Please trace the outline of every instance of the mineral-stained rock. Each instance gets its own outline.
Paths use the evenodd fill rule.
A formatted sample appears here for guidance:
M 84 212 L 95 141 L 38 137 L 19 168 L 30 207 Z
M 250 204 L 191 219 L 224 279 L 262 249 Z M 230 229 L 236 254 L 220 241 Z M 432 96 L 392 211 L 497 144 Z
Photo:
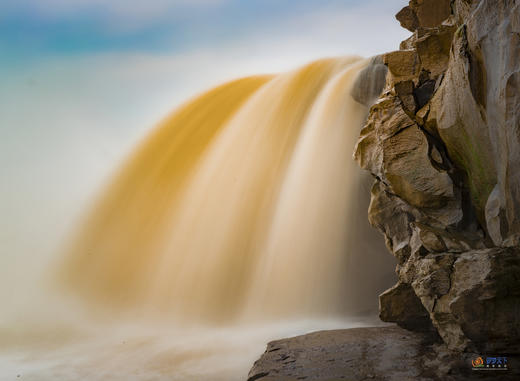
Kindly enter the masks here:
M 501 227 L 501 220 L 500 216 L 501 210 L 501 199 L 500 190 L 497 184 L 490 194 L 486 203 L 485 210 L 486 225 L 487 227 L 488 233 L 493 241 L 494 244 L 498 246 L 502 244 L 503 242 Z
M 472 96 L 467 69 L 467 59 L 465 55 L 460 55 L 461 42 L 455 40 L 456 52 L 452 56 L 452 60 L 444 81 L 430 103 L 430 112 L 427 123 L 434 123 L 438 133 L 445 145 L 449 155 L 456 165 L 467 173 L 468 183 L 474 206 L 482 223 L 484 219 L 484 210 L 489 195 L 497 182 L 496 167 L 497 163 L 494 159 L 493 149 L 490 143 L 490 133 L 486 125 L 485 118 L 478 104 Z
M 520 15 L 520 4 L 504 0 L 490 1 L 473 1 L 473 7 L 468 9 L 464 1 L 455 1 L 456 9 L 468 12 L 468 22 L 460 27 L 455 36 L 448 70 L 444 81 L 432 102 L 430 117 L 436 120 L 440 136 L 445 143 L 448 152 L 456 164 L 466 172 L 472 200 L 481 224 L 486 228 L 496 244 L 518 245 L 520 241 L 520 172 L 518 168 L 520 160 L 520 136 L 518 132 L 519 125 L 520 95 L 519 87 L 520 37 L 518 26 Z M 494 189 L 493 197 L 494 215 L 492 219 L 486 218 L 486 206 Z

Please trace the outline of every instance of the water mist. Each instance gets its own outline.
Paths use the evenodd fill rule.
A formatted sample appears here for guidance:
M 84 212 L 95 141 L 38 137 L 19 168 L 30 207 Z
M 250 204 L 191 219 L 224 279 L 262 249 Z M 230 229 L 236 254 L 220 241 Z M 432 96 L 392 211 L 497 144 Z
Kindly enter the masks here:
M 186 103 L 162 121 L 145 139 L 104 192 L 67 247 L 53 272 L 54 297 L 70 301 L 66 308 L 77 310 L 82 317 L 69 333 L 61 329 L 59 321 L 33 336 L 26 331 L 10 341 L 6 330 L 0 331 L 3 342 L 0 364 L 14 374 L 23 370 L 26 379 L 110 379 L 243 380 L 250 364 L 270 338 L 318 329 L 364 324 L 359 314 L 377 309 L 377 293 L 392 283 L 392 264 L 379 235 L 368 224 L 366 215 L 371 179 L 361 173 L 353 161 L 351 153 L 369 107 L 354 100 L 350 93 L 374 86 L 358 79 L 366 77 L 367 60 L 350 57 L 321 60 L 284 74 L 243 78 L 220 86 Z

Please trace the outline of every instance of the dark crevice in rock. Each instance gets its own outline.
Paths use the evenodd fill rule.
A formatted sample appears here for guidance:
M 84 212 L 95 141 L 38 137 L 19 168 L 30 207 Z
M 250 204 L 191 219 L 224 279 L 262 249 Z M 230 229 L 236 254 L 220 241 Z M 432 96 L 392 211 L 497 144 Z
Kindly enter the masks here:
M 465 170 L 458 168 L 451 159 L 444 143 L 439 137 L 433 134 L 426 128 L 419 126 L 427 138 L 430 145 L 430 157 L 432 165 L 438 170 L 447 172 L 452 180 L 456 190 L 459 195 L 461 202 L 461 207 L 463 214 L 463 218 L 454 226 L 450 228 L 457 232 L 466 232 L 471 235 L 474 240 L 484 239 L 483 235 L 487 235 L 485 230 L 477 217 L 476 210 L 471 197 L 470 191 L 468 187 L 468 176 Z M 433 159 L 431 154 L 434 147 L 442 158 L 442 162 Z M 492 243 L 487 236 L 485 239 L 486 246 L 491 247 Z
M 486 71 L 484 65 L 482 61 L 481 53 L 478 51 L 472 52 L 468 50 L 469 72 L 469 81 L 472 94 L 475 100 L 482 108 L 486 108 L 486 101 L 487 88 L 486 90 L 487 76 Z M 482 114 L 483 118 L 485 119 L 485 113 Z
M 265 377 L 269 375 L 269 372 L 262 372 L 248 378 L 247 381 L 255 381 Z
M 460 170 L 453 172 L 454 180 L 458 181 L 461 192 L 461 204 L 463 213 L 463 217 L 459 223 L 454 227 L 459 231 L 467 232 L 472 234 L 473 238 L 482 240 L 486 247 L 492 247 L 493 244 L 486 229 L 481 223 L 478 218 L 475 206 L 472 199 L 470 189 L 466 186 L 468 177 L 467 172 Z
M 435 88 L 436 82 L 435 80 L 427 80 L 414 89 L 414 96 L 419 109 L 423 107 L 430 101 L 433 96 Z
M 446 151 L 446 148 L 444 144 L 440 139 L 429 132 L 429 131 L 422 127 L 420 127 L 423 132 L 427 138 L 429 145 L 429 156 L 432 164 L 436 169 L 440 171 L 444 171 L 450 174 L 453 172 L 453 165 Z M 440 157 L 440 160 L 434 159 L 432 153 L 435 149 Z M 460 185 L 454 181 L 455 187 Z

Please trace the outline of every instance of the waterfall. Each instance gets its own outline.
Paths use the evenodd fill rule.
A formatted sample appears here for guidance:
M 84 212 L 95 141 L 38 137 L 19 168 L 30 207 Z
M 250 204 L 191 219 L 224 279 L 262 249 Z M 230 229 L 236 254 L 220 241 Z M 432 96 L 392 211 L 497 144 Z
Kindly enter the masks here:
M 386 69 L 376 60 L 347 57 L 320 60 L 287 73 L 242 78 L 219 86 L 185 103 L 157 125 L 115 174 L 54 262 L 40 272 L 51 275 L 51 286 L 34 278 L 32 291 L 15 290 L 25 303 L 18 308 L 5 307 L 10 318 L 0 319 L 0 367 L 6 379 L 46 380 L 169 380 L 190 381 L 204 379 L 217 381 L 244 380 L 251 365 L 270 340 L 325 329 L 356 327 L 376 324 L 377 295 L 393 283 L 393 258 L 387 253 L 381 236 L 367 224 L 367 210 L 372 179 L 357 168 L 351 155 L 369 106 L 384 84 Z
M 368 184 L 350 156 L 368 107 L 355 101 L 351 95 L 357 76 L 367 65 L 367 60 L 351 57 L 320 60 L 285 74 L 244 78 L 222 85 L 186 103 L 159 124 L 123 167 L 106 191 L 70 246 L 60 273 L 63 287 L 79 291 L 88 301 L 114 309 L 146 311 L 175 317 L 179 320 L 216 322 L 270 318 L 337 316 L 365 307 L 354 303 L 350 295 L 375 292 L 355 287 L 368 271 L 359 268 L 359 257 L 374 255 L 366 250 L 382 252 L 381 240 L 368 225 L 362 196 L 366 198 Z M 375 290 L 381 282 L 378 263 L 373 263 L 371 287 Z

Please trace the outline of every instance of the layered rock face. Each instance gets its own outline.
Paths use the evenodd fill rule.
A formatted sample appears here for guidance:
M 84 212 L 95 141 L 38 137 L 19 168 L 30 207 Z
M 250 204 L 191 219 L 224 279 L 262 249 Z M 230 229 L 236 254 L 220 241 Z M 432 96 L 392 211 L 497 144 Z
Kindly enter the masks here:
M 371 111 L 359 139 L 354 156 L 361 167 L 370 171 L 376 179 L 369 210 L 369 221 L 384 233 L 387 245 L 397 259 L 398 284 L 380 296 L 380 315 L 383 321 L 399 323 L 404 328 L 437 332 L 451 350 L 520 354 L 520 2 L 513 0 L 411 0 L 409 5 L 396 15 L 402 26 L 413 32 L 413 36 L 401 44 L 400 50 L 384 55 L 383 62 L 388 68 L 386 87 Z

